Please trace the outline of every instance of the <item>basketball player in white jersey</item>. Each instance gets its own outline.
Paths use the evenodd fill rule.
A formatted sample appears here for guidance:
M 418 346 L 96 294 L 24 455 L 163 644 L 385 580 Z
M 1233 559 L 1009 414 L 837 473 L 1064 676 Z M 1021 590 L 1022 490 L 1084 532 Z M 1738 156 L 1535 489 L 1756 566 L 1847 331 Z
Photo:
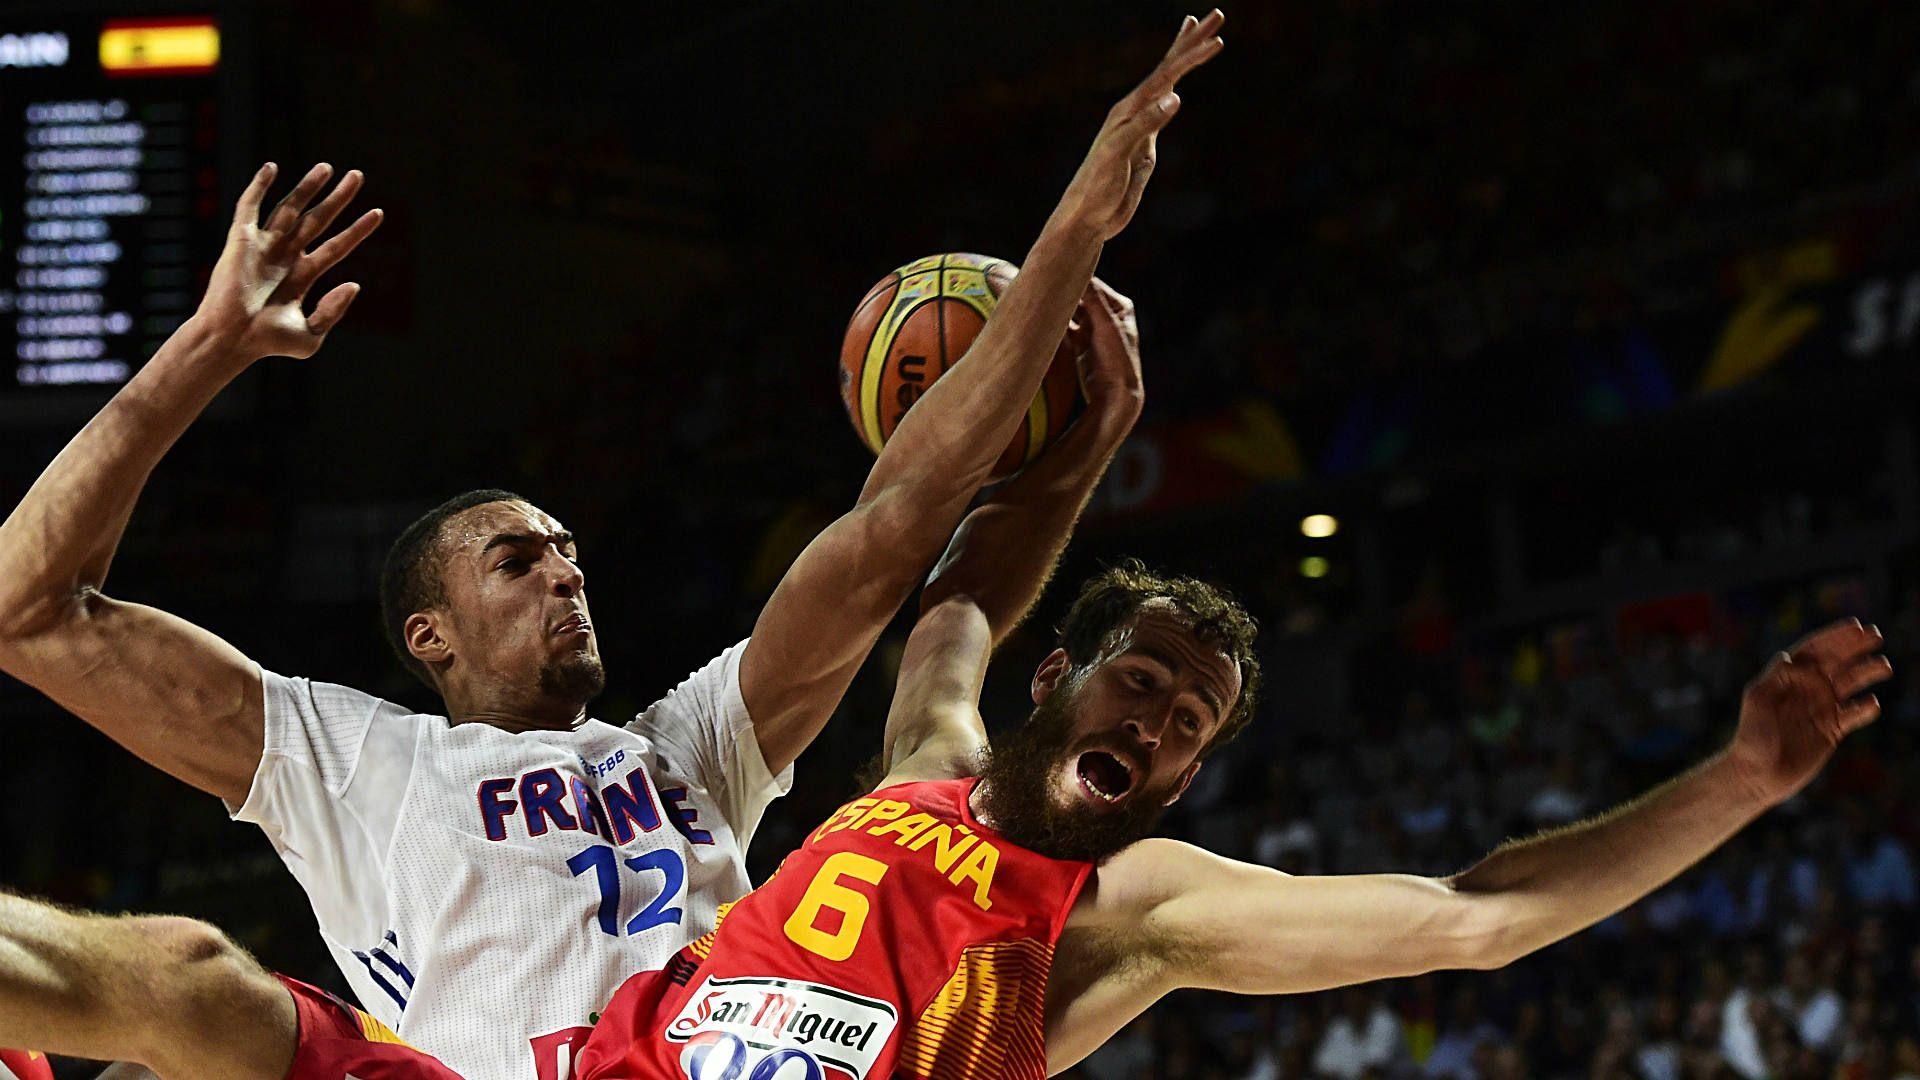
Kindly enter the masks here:
M 1163 63 L 1110 113 L 1092 149 L 973 349 L 916 404 L 881 454 L 856 507 L 820 535 L 787 572 L 746 641 L 729 649 L 625 727 L 586 717 L 604 679 L 574 539 L 552 515 L 505 491 L 472 492 L 435 509 L 397 541 L 381 586 L 389 633 L 405 662 L 445 700 L 446 716 L 421 716 L 352 689 L 266 672 L 218 637 L 161 611 L 105 597 L 100 585 L 141 486 L 166 449 L 225 384 L 266 355 L 312 356 L 359 290 L 342 284 L 304 314 L 306 289 L 378 226 L 376 210 L 308 253 L 362 184 L 352 171 L 318 204 L 332 170 L 317 165 L 261 223 L 271 164 L 248 186 L 201 308 L 50 465 L 0 530 L 0 665 L 155 765 L 225 800 L 237 818 L 260 824 L 308 894 L 329 947 L 372 1016 L 472 1080 L 563 1077 L 597 1010 L 632 971 L 660 965 L 749 887 L 740 856 L 767 803 L 785 789 L 790 764 L 824 723 L 880 632 L 935 559 L 1023 417 L 1105 243 L 1131 220 L 1152 167 L 1155 136 L 1178 108 L 1175 82 L 1218 50 L 1219 15 L 1188 21 Z M 273 1045 L 220 1022 L 192 1030 L 194 1053 L 218 1061 Z M 239 979 L 230 994 L 263 993 L 266 1016 L 292 1024 L 293 1010 L 276 984 Z M 238 968 L 185 962 L 154 974 L 164 980 Z M 185 935 L 182 960 L 205 959 L 208 937 Z

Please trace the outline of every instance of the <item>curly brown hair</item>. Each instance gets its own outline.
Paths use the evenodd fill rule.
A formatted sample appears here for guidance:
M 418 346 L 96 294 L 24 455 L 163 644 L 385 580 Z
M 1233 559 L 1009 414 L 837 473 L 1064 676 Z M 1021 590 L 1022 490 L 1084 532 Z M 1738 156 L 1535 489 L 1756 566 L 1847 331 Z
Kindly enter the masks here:
M 1057 629 L 1059 643 L 1075 666 L 1085 668 L 1097 662 L 1145 606 L 1158 600 L 1171 603 L 1188 630 L 1236 664 L 1241 676 L 1241 691 L 1231 712 L 1202 751 L 1203 758 L 1239 734 L 1250 723 L 1261 678 L 1260 663 L 1253 647 L 1258 630 L 1256 621 L 1226 590 L 1192 577 L 1159 574 L 1135 559 L 1128 559 L 1088 579 Z

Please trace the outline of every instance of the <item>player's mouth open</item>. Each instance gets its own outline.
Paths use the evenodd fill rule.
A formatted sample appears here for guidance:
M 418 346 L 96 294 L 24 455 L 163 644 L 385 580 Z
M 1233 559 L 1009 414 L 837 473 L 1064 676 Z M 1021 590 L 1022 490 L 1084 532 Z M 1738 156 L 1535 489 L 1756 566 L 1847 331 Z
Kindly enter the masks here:
M 584 616 L 577 613 L 569 616 L 556 626 L 553 631 L 554 634 L 587 633 L 591 631 L 591 624 Z
M 1098 801 L 1110 804 L 1118 802 L 1133 786 L 1133 769 L 1130 764 L 1113 754 L 1105 751 L 1093 750 L 1082 754 L 1077 760 L 1076 771 L 1081 787 Z

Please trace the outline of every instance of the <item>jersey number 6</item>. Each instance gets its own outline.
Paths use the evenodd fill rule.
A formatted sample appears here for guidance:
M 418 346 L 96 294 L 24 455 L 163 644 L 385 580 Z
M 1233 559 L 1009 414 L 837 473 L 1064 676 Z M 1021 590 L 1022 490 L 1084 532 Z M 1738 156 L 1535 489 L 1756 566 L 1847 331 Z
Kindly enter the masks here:
M 843 961 L 852 956 L 870 910 L 869 896 L 840 883 L 843 878 L 853 878 L 871 885 L 878 884 L 887 872 L 887 865 L 875 859 L 852 852 L 842 851 L 828 857 L 817 872 L 796 909 L 785 923 L 784 930 L 789 939 L 816 954 L 832 961 Z M 839 912 L 842 917 L 838 929 L 832 932 L 823 931 L 816 924 L 822 909 Z

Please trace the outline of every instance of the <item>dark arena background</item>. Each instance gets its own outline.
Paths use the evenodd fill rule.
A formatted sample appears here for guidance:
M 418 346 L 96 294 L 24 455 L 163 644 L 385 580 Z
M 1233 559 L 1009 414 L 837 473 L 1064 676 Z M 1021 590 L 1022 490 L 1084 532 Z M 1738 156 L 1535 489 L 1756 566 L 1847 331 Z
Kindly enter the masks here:
M 1074 1077 L 1859 1080 L 1920 1077 L 1920 747 L 1920 449 L 1920 7 L 1912 4 L 1250 2 L 1228 9 L 1227 51 L 1189 81 L 1138 219 L 1107 248 L 1099 274 L 1138 303 L 1148 401 L 1034 619 L 1003 650 L 984 703 L 990 723 L 1026 715 L 1025 683 L 1077 578 L 1126 554 L 1229 585 L 1260 618 L 1268 687 L 1252 730 L 1208 766 L 1166 827 L 1213 850 L 1298 873 L 1457 871 L 1499 842 L 1606 808 L 1707 754 L 1731 731 L 1743 682 L 1800 633 L 1842 615 L 1878 623 L 1896 669 L 1879 723 L 1849 741 L 1814 785 L 1645 903 L 1513 966 L 1271 1000 L 1176 994 L 1071 1073 Z M 387 222 L 346 269 L 365 292 L 317 358 L 265 360 L 230 388 L 157 469 L 114 565 L 111 590 L 209 626 L 265 665 L 431 706 L 380 641 L 374 585 L 384 550 L 407 521 L 453 491 L 499 485 L 533 497 L 581 536 L 610 682 L 594 713 L 620 721 L 739 637 L 799 547 L 854 500 L 870 462 L 837 399 L 834 362 L 852 305 L 888 268 L 940 250 L 1023 256 L 1111 102 L 1153 62 L 1185 8 L 1084 2 L 562 5 L 350 0 L 194 7 L 4 6 L 0 36 L 0 498 L 10 509 L 64 442 L 197 303 L 234 198 L 260 160 L 295 175 L 316 159 L 362 170 Z M 344 992 L 300 892 L 260 833 L 0 675 L 0 886 L 92 909 L 194 914 L 227 928 L 267 965 Z M 756 878 L 854 790 L 854 766 L 876 752 L 905 622 L 886 638 L 754 842 Z M 119 35 L 169 25 L 184 59 L 156 68 Z M 61 1060 L 60 1077 L 94 1076 L 98 1064 Z

